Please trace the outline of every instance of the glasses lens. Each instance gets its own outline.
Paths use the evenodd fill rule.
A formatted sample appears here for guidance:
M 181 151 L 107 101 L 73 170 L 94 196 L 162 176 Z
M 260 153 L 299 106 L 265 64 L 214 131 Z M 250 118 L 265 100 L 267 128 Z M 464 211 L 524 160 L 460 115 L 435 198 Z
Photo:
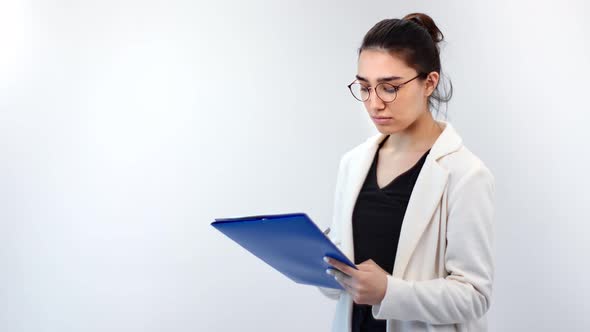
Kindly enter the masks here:
M 396 94 L 397 90 L 396 89 L 393 85 L 386 83 L 382 83 L 377 86 L 376 91 L 379 97 L 385 102 L 391 102 L 396 99 Z
M 359 83 L 353 83 L 350 87 L 350 89 L 353 95 L 357 100 L 361 101 L 365 101 L 368 99 L 369 95 L 369 90 L 361 84 Z

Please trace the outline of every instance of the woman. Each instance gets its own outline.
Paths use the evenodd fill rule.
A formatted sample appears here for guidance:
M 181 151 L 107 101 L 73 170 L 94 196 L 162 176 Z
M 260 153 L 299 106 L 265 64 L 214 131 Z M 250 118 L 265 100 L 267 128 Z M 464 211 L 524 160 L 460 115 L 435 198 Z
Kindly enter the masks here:
M 438 103 L 448 101 L 451 95 L 443 96 L 439 84 L 441 69 L 438 44 L 444 37 L 431 18 L 425 14 L 413 13 L 401 19 L 383 19 L 367 32 L 359 49 L 357 77 L 349 86 L 354 97 L 362 102 L 380 132 L 341 157 L 336 185 L 333 218 L 328 236 L 357 265 L 356 269 L 334 259 L 327 260 L 327 272 L 336 278 L 344 290 L 319 288 L 324 295 L 338 301 L 332 331 L 487 331 L 486 313 L 490 307 L 494 266 L 492 252 L 495 180 L 493 175 L 480 159 L 462 144 L 462 139 L 449 122 L 435 120 L 429 110 Z

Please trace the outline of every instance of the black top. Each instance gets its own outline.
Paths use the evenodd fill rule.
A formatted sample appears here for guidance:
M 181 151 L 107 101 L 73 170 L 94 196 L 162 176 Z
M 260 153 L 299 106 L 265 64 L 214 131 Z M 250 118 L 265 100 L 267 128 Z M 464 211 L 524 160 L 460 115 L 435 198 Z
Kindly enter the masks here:
M 382 188 L 378 187 L 376 173 L 379 151 L 386 139 L 380 143 L 367 176 L 358 196 L 354 209 L 352 218 L 354 250 L 354 263 L 359 264 L 370 259 L 376 262 L 379 266 L 390 274 L 392 274 L 402 222 L 404 217 L 411 193 L 419 173 L 430 150 L 426 151 L 417 163 L 394 179 L 388 184 Z M 377 320 L 372 316 L 372 305 L 360 305 L 353 302 L 352 327 L 353 332 L 386 331 L 386 320 Z

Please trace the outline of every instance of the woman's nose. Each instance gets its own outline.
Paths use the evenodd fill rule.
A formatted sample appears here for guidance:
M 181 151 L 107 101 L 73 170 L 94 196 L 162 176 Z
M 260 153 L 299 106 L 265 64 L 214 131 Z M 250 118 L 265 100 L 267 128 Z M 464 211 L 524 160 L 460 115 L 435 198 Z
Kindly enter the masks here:
M 384 104 L 384 103 L 377 95 L 375 90 L 373 89 L 370 94 L 368 102 L 369 102 L 369 106 L 373 109 L 379 109 L 383 108 Z

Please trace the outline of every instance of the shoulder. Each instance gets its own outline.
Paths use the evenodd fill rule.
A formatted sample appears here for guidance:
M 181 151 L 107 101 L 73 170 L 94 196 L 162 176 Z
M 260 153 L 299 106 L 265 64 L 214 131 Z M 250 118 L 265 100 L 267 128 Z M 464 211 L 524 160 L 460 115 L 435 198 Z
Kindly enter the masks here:
M 451 193 L 470 184 L 474 184 L 478 187 L 488 187 L 493 190 L 495 189 L 495 178 L 492 172 L 482 159 L 473 152 L 466 146 L 462 144 L 458 150 L 443 157 L 438 160 L 439 165 L 448 171 L 449 175 L 449 190 Z

